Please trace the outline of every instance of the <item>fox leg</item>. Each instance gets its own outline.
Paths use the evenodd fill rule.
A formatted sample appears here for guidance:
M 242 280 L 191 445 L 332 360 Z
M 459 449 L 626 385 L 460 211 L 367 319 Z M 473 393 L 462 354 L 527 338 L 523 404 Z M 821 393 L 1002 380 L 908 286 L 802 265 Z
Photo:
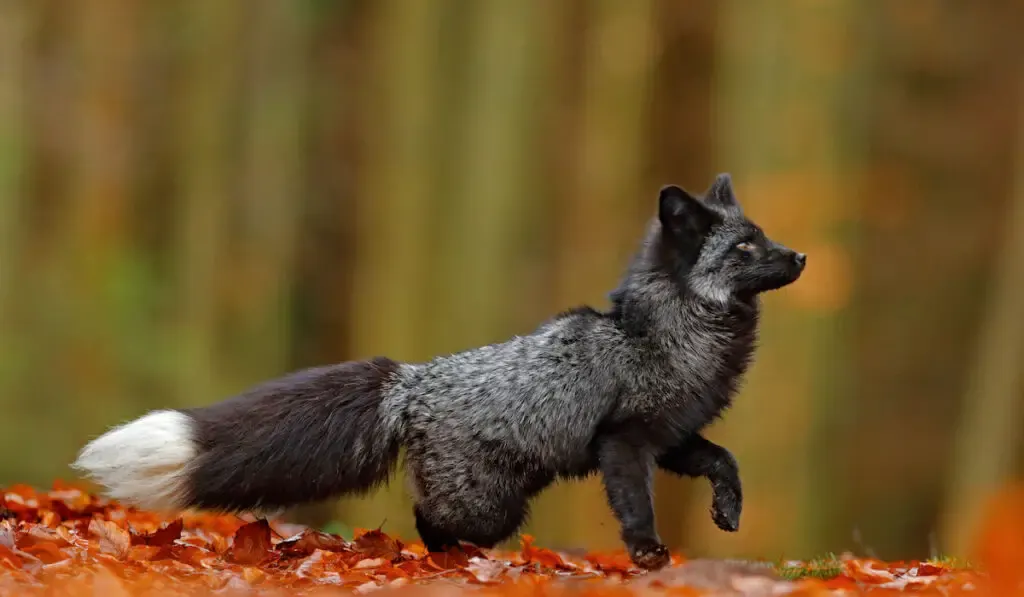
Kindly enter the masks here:
M 652 489 L 654 459 L 652 454 L 625 438 L 611 437 L 602 440 L 598 447 L 599 465 L 609 503 L 621 526 L 621 536 L 634 563 L 641 568 L 658 569 L 667 564 L 670 558 L 668 550 L 662 543 L 656 531 Z
M 742 491 L 737 462 L 731 453 L 725 448 L 710 441 L 696 432 L 660 456 L 656 461 L 659 467 L 682 476 L 707 478 L 711 485 L 713 493 L 712 504 L 712 519 L 719 528 L 726 531 L 736 531 L 739 527 L 739 520 L 742 508 Z
M 521 526 L 527 515 L 527 501 L 515 479 L 499 468 L 450 452 L 426 461 L 415 456 L 409 461 L 417 496 L 414 511 L 418 533 L 430 552 L 440 552 L 459 547 L 461 541 L 486 549 L 508 538 Z
M 459 542 L 457 537 L 439 526 L 430 520 L 429 516 L 422 507 L 418 503 L 414 508 L 415 523 L 418 534 L 429 552 L 444 552 L 451 548 L 455 548 L 459 547 Z
M 448 495 L 434 499 L 429 497 L 417 504 L 414 510 L 417 530 L 429 552 L 442 552 L 453 547 L 460 547 L 459 542 L 463 541 L 485 549 L 493 548 L 497 544 L 512 536 L 525 519 L 527 512 L 525 503 L 518 499 L 502 502 L 497 500 L 459 499 L 465 496 Z

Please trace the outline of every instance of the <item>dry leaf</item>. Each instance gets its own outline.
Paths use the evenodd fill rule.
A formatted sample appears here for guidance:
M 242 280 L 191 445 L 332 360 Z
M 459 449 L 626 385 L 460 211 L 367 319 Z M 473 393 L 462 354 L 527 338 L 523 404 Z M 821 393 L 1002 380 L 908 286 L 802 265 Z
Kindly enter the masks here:
M 339 536 L 326 533 L 313 529 L 306 529 L 299 534 L 279 542 L 274 548 L 290 556 L 305 556 L 311 554 L 317 549 L 328 551 L 343 551 L 350 547 L 349 543 Z
M 242 565 L 254 565 L 262 563 L 270 557 L 270 551 L 272 547 L 270 526 L 265 518 L 242 526 L 235 534 L 231 550 L 232 560 Z
M 244 523 L 236 517 L 194 513 L 168 521 L 155 514 L 131 509 L 80 490 L 61 486 L 48 493 L 17 485 L 4 491 L 6 508 L 17 516 L 0 518 L 0 595 L 134 596 L 183 595 L 339 596 L 393 589 L 415 593 L 452 594 L 470 587 L 488 597 L 568 597 L 576 588 L 596 597 L 627 597 L 635 595 L 686 597 L 707 594 L 853 595 L 863 592 L 954 594 L 986 594 L 986 577 L 970 570 L 952 570 L 933 563 L 907 563 L 847 558 L 841 575 L 827 580 L 812 579 L 790 584 L 749 572 L 742 566 L 694 561 L 653 574 L 636 569 L 622 549 L 611 553 L 563 554 L 536 546 L 531 536 L 523 536 L 521 550 L 509 553 L 470 547 L 429 555 L 420 542 L 407 545 L 379 530 L 359 532 L 353 542 L 307 528 L 274 545 L 268 521 Z M 1021 581 L 1018 515 L 1024 500 L 1002 503 L 998 521 L 984 535 L 993 543 L 988 552 L 1003 581 Z M 723 573 L 711 584 L 694 572 L 702 567 Z M 683 559 L 673 554 L 674 564 Z
M 522 553 L 527 563 L 538 563 L 545 567 L 559 569 L 571 569 L 572 567 L 564 562 L 561 556 L 550 550 L 542 548 L 537 548 L 533 546 L 533 537 L 529 535 L 523 535 L 521 541 L 522 549 Z
M 353 543 L 354 548 L 366 557 L 375 558 L 383 558 L 388 561 L 392 561 L 400 557 L 402 551 L 400 542 L 377 529 L 358 533 Z
M 178 518 L 171 522 L 163 524 L 157 530 L 152 533 L 146 534 L 132 534 L 131 539 L 133 545 L 139 545 L 162 546 L 169 545 L 181 537 L 184 524 L 182 519 Z
M 129 533 L 115 523 L 108 520 L 102 520 L 95 518 L 89 523 L 89 532 L 99 538 L 99 547 L 101 552 L 122 559 L 128 555 L 131 543 Z

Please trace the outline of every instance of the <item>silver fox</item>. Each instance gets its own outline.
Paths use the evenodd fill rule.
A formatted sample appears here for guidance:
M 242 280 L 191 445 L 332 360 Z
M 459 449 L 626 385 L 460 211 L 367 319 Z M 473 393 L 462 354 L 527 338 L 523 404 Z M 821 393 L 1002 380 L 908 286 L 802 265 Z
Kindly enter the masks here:
M 644 242 L 603 312 L 586 306 L 569 310 L 540 325 L 531 334 L 419 363 L 401 363 L 382 357 L 306 369 L 261 384 L 229 399 L 201 408 L 155 411 L 112 429 L 84 446 L 73 466 L 128 504 L 159 510 L 192 508 L 235 512 L 273 509 L 348 494 L 364 493 L 388 481 L 404 446 L 406 470 L 411 481 L 417 530 L 430 551 L 443 551 L 465 542 L 488 548 L 512 536 L 523 525 L 531 498 L 557 479 L 576 479 L 600 472 L 609 504 L 621 525 L 621 536 L 635 565 L 651 570 L 665 566 L 670 557 L 656 530 L 651 487 L 655 466 L 679 475 L 708 478 L 713 490 L 711 518 L 724 531 L 738 530 L 743 496 L 737 463 L 728 450 L 705 439 L 700 432 L 729 406 L 754 352 L 759 312 L 759 294 L 789 285 L 801 276 L 807 257 L 768 239 L 762 229 L 745 217 L 727 174 L 720 174 L 701 198 L 673 185 L 662 187 Z

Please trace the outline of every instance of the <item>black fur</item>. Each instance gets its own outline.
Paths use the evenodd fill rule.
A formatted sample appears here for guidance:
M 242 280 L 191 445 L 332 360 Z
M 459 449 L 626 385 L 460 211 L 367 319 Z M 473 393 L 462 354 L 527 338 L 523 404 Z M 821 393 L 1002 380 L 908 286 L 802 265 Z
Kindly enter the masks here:
M 182 410 L 194 420 L 194 432 L 201 451 L 191 467 L 191 505 L 213 510 L 273 509 L 347 493 L 365 492 L 386 481 L 397 460 L 401 442 L 381 424 L 379 413 L 383 389 L 398 367 L 396 362 L 382 357 L 307 369 L 258 385 L 245 393 L 207 407 Z
M 713 227 L 721 223 L 722 219 L 719 215 L 705 207 L 700 200 L 676 185 L 667 185 L 661 189 L 659 196 L 659 219 L 664 233 L 657 248 L 661 253 L 660 257 L 664 263 L 672 263 L 678 274 L 683 274 L 696 260 L 704 240 Z
M 657 458 L 658 466 L 677 475 L 693 477 L 706 477 L 713 489 L 712 518 L 718 527 L 729 532 L 738 530 L 740 513 L 742 508 L 742 491 L 737 462 L 729 451 L 697 434 L 693 434 Z

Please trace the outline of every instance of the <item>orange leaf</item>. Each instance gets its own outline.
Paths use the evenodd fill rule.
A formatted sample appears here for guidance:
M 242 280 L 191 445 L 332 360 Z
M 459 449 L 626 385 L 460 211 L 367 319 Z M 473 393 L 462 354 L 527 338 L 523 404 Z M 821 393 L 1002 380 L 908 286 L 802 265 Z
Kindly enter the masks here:
M 570 569 L 573 567 L 568 566 L 559 555 L 548 549 L 533 547 L 533 536 L 525 534 L 521 536 L 522 553 L 527 563 L 538 563 L 545 568 L 556 569 Z
M 298 535 L 281 541 L 274 548 L 290 556 L 306 556 L 312 553 L 317 549 L 322 549 L 326 551 L 339 552 L 349 548 L 349 543 L 339 536 L 326 533 L 313 529 L 307 529 Z
M 917 568 L 917 576 L 939 576 L 946 572 L 944 568 L 926 563 L 922 563 Z
M 129 559 L 135 561 L 149 561 L 155 559 L 156 557 L 165 552 L 162 547 L 146 545 L 133 545 L 129 551 Z
M 633 564 L 628 555 L 624 552 L 612 554 L 592 553 L 585 556 L 586 560 L 593 565 L 595 569 L 604 572 L 609 572 L 623 574 L 629 573 L 634 568 Z
M 263 581 L 267 574 L 260 569 L 253 567 L 247 567 L 243 569 L 243 577 L 246 582 L 250 584 L 256 584 Z
M 55 530 L 42 526 L 37 526 L 33 525 L 28 528 L 27 532 L 17 534 L 16 542 L 19 548 L 23 548 L 42 543 L 54 543 L 61 547 L 69 545 L 68 541 Z
M 405 585 L 439 585 L 442 590 L 473 585 L 487 597 L 567 597 L 576 588 L 601 597 L 626 597 L 647 593 L 659 583 L 632 583 L 640 574 L 624 552 L 562 555 L 536 546 L 531 536 L 523 536 L 521 551 L 481 550 L 469 545 L 443 553 L 428 554 L 420 543 L 407 546 L 378 530 L 359 532 L 351 544 L 338 537 L 307 528 L 274 545 L 270 526 L 265 520 L 246 524 L 234 515 L 190 514 L 174 520 L 66 488 L 36 493 L 23 487 L 6 493 L 6 501 L 19 509 L 18 521 L 0 518 L 0 593 L 81 596 L 103 594 L 127 596 L 243 594 L 282 595 L 334 596 Z M 975 588 L 974 594 L 987 594 L 983 576 L 967 571 L 953 570 L 919 562 L 886 562 L 864 559 L 845 562 L 845 575 L 828 581 L 804 581 L 796 585 L 798 596 L 825 595 L 832 588 L 856 594 L 869 587 L 871 594 L 940 593 L 946 596 L 965 595 L 968 582 Z M 702 589 L 661 583 L 655 592 L 680 597 L 702 594 Z M 1014 537 L 997 533 L 994 545 L 1005 546 Z M 1013 509 L 1000 513 L 999 523 L 1012 522 Z M 1007 567 L 1020 559 L 1017 553 L 1004 554 Z M 579 579 L 570 584 L 557 581 L 568 578 Z M 63 521 L 49 528 L 59 516 Z
M 146 534 L 140 534 L 132 533 L 131 540 L 133 545 L 165 546 L 173 543 L 180 538 L 182 533 L 184 524 L 182 519 L 178 518 L 171 522 L 163 525 L 158 529 L 152 533 Z
M 453 548 L 446 552 L 440 552 L 430 553 L 428 556 L 429 561 L 434 564 L 440 570 L 447 570 L 463 568 L 469 565 L 469 555 L 461 549 Z
M 383 558 L 389 561 L 393 561 L 401 557 L 401 552 L 402 546 L 399 542 L 377 529 L 363 532 L 357 536 L 353 543 L 354 549 L 359 552 L 365 557 L 374 558 Z
M 270 557 L 271 543 L 271 529 L 265 518 L 260 520 L 247 524 L 239 529 L 234 535 L 234 539 L 231 549 L 232 560 L 242 565 L 254 565 L 262 563 Z
M 89 525 L 89 532 L 98 537 L 100 552 L 112 555 L 120 559 L 127 557 L 130 546 L 130 536 L 128 532 L 113 522 L 94 518 Z
M 24 548 L 24 552 L 31 554 L 46 564 L 50 564 L 67 559 L 69 556 L 60 549 L 56 544 L 48 542 L 41 542 Z

